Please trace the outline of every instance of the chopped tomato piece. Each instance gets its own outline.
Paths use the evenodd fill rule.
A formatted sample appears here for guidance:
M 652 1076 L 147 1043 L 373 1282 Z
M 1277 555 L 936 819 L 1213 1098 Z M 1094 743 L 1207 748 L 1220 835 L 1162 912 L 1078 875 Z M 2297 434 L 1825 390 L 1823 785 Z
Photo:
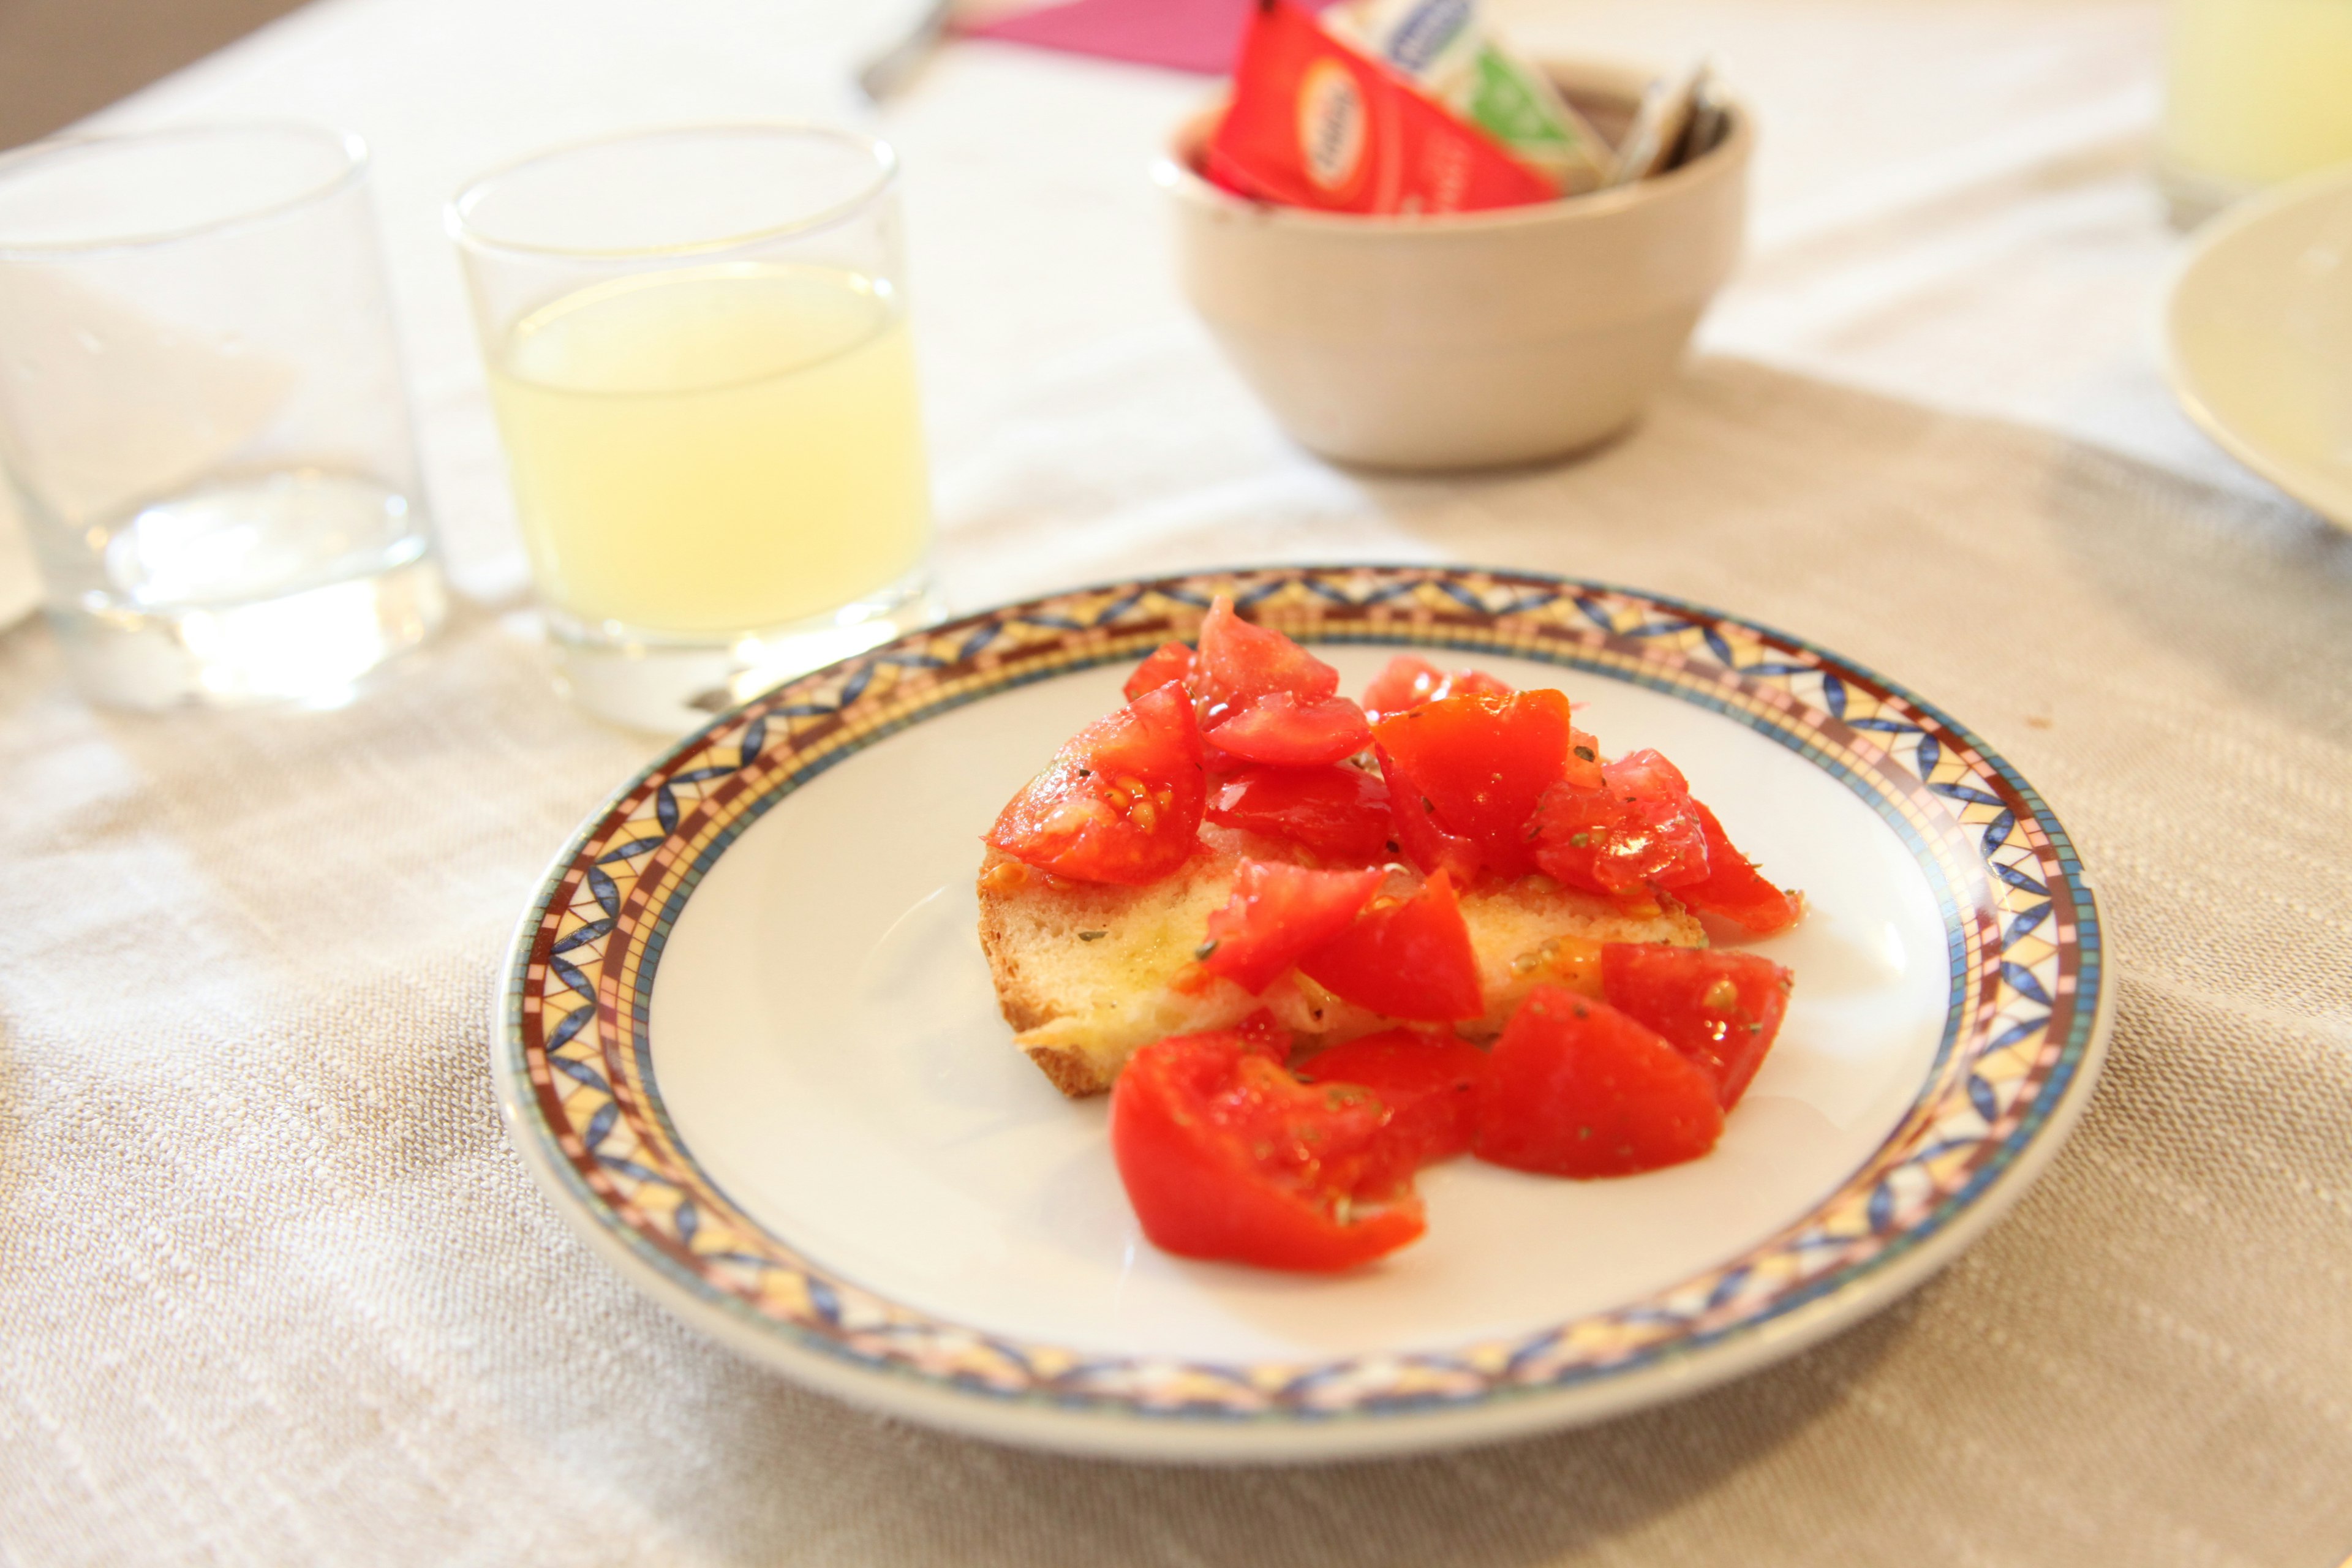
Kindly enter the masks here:
M 1143 660 L 1129 676 L 1123 688 L 1124 695 L 1131 700 L 1171 681 L 1184 682 L 1189 686 L 1195 677 L 1195 657 L 1191 647 L 1180 642 L 1170 641 L 1163 644 Z
M 1601 760 L 1597 742 L 1592 735 L 1572 726 L 1570 731 L 1570 749 L 1564 763 L 1563 782 L 1570 787 L 1582 790 L 1601 787 L 1604 780 L 1606 764 Z
M 1756 935 L 1769 935 L 1795 923 L 1802 912 L 1801 896 L 1785 892 L 1767 880 L 1730 842 L 1717 817 L 1706 805 L 1694 799 L 1691 804 L 1701 828 L 1706 851 L 1708 872 L 1705 879 L 1675 887 L 1677 897 L 1694 909 L 1722 915 Z
M 1533 819 L 1539 801 L 1565 776 L 1572 731 L 1569 700 L 1556 689 L 1537 689 L 1506 695 L 1471 694 L 1433 700 L 1381 720 L 1373 729 L 1395 801 L 1419 800 L 1444 830 L 1474 842 L 1486 868 L 1505 877 L 1523 876 L 1532 866 Z
M 1358 1084 L 1376 1093 L 1392 1113 L 1386 1136 L 1402 1167 L 1408 1170 L 1467 1152 L 1475 1136 L 1478 1095 L 1489 1068 L 1486 1052 L 1453 1036 L 1402 1028 L 1350 1040 L 1318 1053 L 1298 1070 L 1307 1081 Z
M 1213 784 L 1235 773 L 1253 765 L 1245 760 L 1226 753 L 1212 743 L 1207 743 L 1204 736 L 1204 768 Z
M 1258 697 L 1213 725 L 1206 733 L 1212 744 L 1236 759 L 1265 764 L 1297 767 L 1335 763 L 1355 754 L 1370 742 L 1370 731 L 1361 710 L 1350 700 L 1337 696 L 1314 703 L 1302 702 L 1288 692 L 1279 691 Z
M 1656 1033 L 1608 1005 L 1554 986 L 1538 985 L 1514 1016 L 1490 1053 L 1490 1073 L 1480 1096 L 1475 1153 L 1489 1163 L 1542 1173 L 1583 1177 L 1631 1174 L 1685 1162 L 1708 1152 L 1720 1136 L 1724 1116 L 1708 1077 Z
M 1250 624 L 1237 616 L 1228 595 L 1216 595 L 1201 628 L 1198 657 L 1198 694 L 1204 703 L 1202 723 L 1213 728 L 1224 715 L 1274 692 L 1286 692 L 1304 704 L 1319 703 L 1336 695 L 1339 679 L 1335 668 L 1314 657 L 1280 631 Z
M 1366 1263 L 1415 1239 L 1426 1228 L 1421 1203 L 1381 1141 L 1390 1112 L 1370 1091 L 1340 1083 L 1307 1087 L 1232 1032 L 1170 1037 L 1142 1047 L 1129 1059 L 1113 1089 L 1109 1116 L 1111 1146 L 1120 1176 L 1147 1237 L 1171 1254 L 1295 1270 L 1334 1272 Z
M 1332 765 L 1311 768 L 1249 767 L 1222 783 L 1209 796 L 1205 814 L 1213 822 L 1295 842 L 1326 858 L 1364 865 L 1384 861 L 1397 852 L 1391 843 L 1387 785 L 1378 774 L 1349 765 Z
M 1361 702 L 1372 721 L 1404 710 L 1428 700 L 1447 681 L 1444 672 L 1426 659 L 1412 654 L 1397 654 L 1365 689 Z
M 1673 764 L 1656 752 L 1644 750 L 1603 765 L 1601 788 L 1587 791 L 1564 783 L 1547 793 L 1536 815 L 1535 864 L 1543 871 L 1571 886 L 1613 894 L 1628 891 L 1646 881 L 1673 889 L 1703 880 L 1708 873 L 1707 846 L 1686 783 Z
M 1602 945 L 1602 992 L 1609 1004 L 1654 1031 L 1706 1074 L 1721 1106 L 1727 1111 L 1738 1102 L 1770 1048 L 1784 1016 L 1792 979 L 1790 970 L 1752 953 L 1657 944 L 1612 942 Z
M 1447 830 L 1435 817 L 1435 804 L 1402 778 L 1402 771 L 1376 743 L 1375 752 L 1388 783 L 1391 834 L 1405 858 L 1426 876 L 1444 872 L 1462 886 L 1475 885 L 1486 860 L 1477 843 Z
M 1509 695 L 1514 689 L 1480 670 L 1466 668 L 1449 674 L 1418 655 L 1397 655 L 1366 689 L 1361 704 L 1374 720 L 1402 712 L 1423 702 L 1471 693 Z
M 1454 1022 L 1479 1016 L 1484 1012 L 1475 952 L 1450 878 L 1440 871 L 1407 900 L 1392 902 L 1376 900 L 1344 931 L 1298 961 L 1300 971 L 1343 999 L 1395 1018 L 1419 1022 Z
M 1178 868 L 1195 848 L 1206 793 L 1202 744 L 1190 700 L 1179 687 L 1162 686 L 1079 731 L 1044 771 L 1009 802 L 987 837 L 987 843 L 1030 866 L 1079 880 L 1143 886 Z
M 1207 916 L 1202 966 L 1255 994 L 1263 990 L 1306 952 L 1323 944 L 1347 927 L 1374 894 L 1385 876 L 1381 870 L 1319 871 L 1284 864 L 1244 861 L 1236 876 L 1234 892 L 1226 904 Z

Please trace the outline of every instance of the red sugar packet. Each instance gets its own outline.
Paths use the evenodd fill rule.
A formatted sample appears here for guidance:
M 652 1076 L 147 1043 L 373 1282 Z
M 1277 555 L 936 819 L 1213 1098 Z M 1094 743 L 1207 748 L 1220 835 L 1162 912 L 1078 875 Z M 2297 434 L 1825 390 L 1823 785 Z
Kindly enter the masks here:
M 1559 192 L 1492 140 L 1323 31 L 1310 15 L 1286 0 L 1265 0 L 1253 20 L 1235 69 L 1233 102 L 1203 157 L 1207 177 L 1239 195 L 1279 204 L 1364 214 L 1465 212 L 1550 200 Z

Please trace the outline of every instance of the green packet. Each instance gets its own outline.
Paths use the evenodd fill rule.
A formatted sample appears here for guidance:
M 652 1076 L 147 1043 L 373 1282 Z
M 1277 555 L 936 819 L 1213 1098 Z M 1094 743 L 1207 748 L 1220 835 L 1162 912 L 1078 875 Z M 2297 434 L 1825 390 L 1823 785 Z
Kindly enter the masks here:
M 1475 0 L 1348 0 L 1321 13 L 1320 24 L 1327 31 L 1410 79 L 1419 90 L 1496 141 L 1570 195 L 1612 183 L 1617 161 L 1610 146 L 1542 75 L 1503 48 L 1480 25 Z

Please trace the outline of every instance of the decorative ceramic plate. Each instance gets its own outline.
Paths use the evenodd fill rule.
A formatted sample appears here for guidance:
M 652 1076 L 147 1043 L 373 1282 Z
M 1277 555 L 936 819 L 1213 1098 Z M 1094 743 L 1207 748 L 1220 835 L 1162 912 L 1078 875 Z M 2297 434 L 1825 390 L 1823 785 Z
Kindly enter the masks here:
M 2026 783 L 1953 721 L 1885 680 L 1791 637 L 1714 612 L 1584 582 L 1456 569 L 1340 567 L 1241 572 L 1087 589 L 965 618 L 833 666 L 713 721 L 621 789 L 560 854 L 513 940 L 494 1038 L 496 1084 L 515 1141 L 564 1211 L 631 1279 L 694 1323 L 809 1384 L 897 1414 L 1013 1441 L 1094 1452 L 1196 1458 L 1300 1458 L 1427 1447 L 1591 1419 L 1688 1392 L 1785 1355 L 1893 1300 L 1976 1237 L 2049 1159 L 2090 1093 L 2111 1005 L 2095 902 L 2063 831 Z M 1423 1173 L 1429 1235 L 1377 1266 L 1329 1279 L 1172 1259 L 1141 1239 L 1107 1151 L 1104 1100 L 1066 1101 L 1010 1043 L 975 936 L 979 838 L 1003 803 L 1079 725 L 1118 706 L 1126 670 L 1161 639 L 1190 637 L 1217 591 L 1337 664 L 1352 690 L 1405 647 L 1571 692 L 1606 747 L 1665 751 L 1769 873 L 1809 892 L 1809 919 L 1759 947 L 1798 975 L 1780 1040 L 1711 1156 L 1672 1170 L 1604 1183 L 1548 1180 L 1461 1160 Z
M 2176 271 L 2162 311 L 2165 374 L 2186 412 L 2231 456 L 2331 521 L 2352 529 L 2352 173 L 2338 170 L 2297 182 L 2248 201 L 2207 226 Z

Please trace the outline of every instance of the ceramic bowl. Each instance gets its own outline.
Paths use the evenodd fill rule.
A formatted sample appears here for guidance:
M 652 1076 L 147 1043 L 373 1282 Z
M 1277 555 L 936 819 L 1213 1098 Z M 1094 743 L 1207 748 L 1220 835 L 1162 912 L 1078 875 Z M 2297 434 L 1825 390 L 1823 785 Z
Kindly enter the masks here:
M 1201 176 L 1200 157 L 1223 110 L 1213 105 L 1181 125 L 1154 174 L 1175 207 L 1181 285 L 1227 356 L 1293 438 L 1328 458 L 1383 468 L 1447 469 L 1541 460 L 1589 447 L 1627 428 L 1674 372 L 1702 311 L 1736 265 L 1742 240 L 1753 125 L 1736 101 L 1714 146 L 1675 171 L 1632 185 L 1532 206 L 1444 216 L 1368 217 L 1267 205 L 1235 197 Z M 1653 72 L 1582 61 L 1546 61 L 1545 69 L 1604 128 L 1624 121 Z

